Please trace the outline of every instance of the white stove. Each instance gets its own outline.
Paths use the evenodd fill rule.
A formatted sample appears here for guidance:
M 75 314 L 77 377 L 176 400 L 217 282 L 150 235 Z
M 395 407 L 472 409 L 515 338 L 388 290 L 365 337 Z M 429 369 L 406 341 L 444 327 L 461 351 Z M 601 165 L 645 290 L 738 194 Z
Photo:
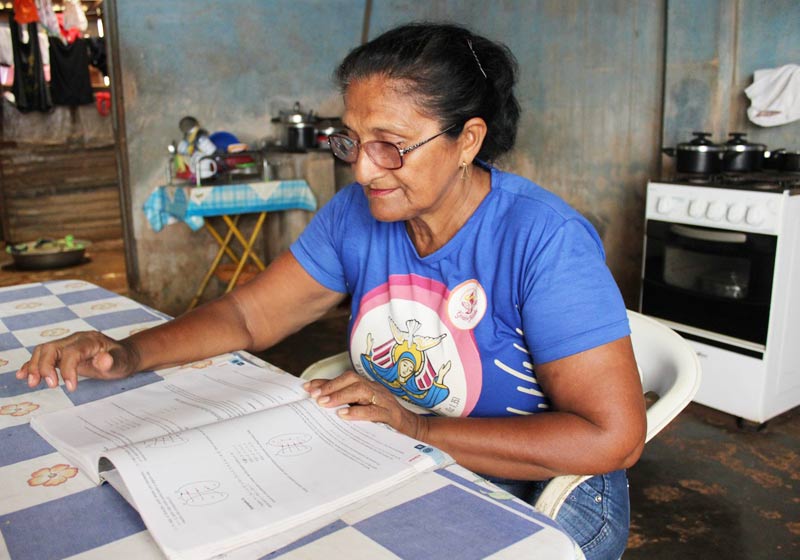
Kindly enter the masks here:
M 695 401 L 759 424 L 800 404 L 800 224 L 800 175 L 757 174 L 744 176 L 686 177 L 647 184 L 645 252 L 639 310 L 664 322 L 684 336 L 696 350 L 703 367 L 703 379 Z

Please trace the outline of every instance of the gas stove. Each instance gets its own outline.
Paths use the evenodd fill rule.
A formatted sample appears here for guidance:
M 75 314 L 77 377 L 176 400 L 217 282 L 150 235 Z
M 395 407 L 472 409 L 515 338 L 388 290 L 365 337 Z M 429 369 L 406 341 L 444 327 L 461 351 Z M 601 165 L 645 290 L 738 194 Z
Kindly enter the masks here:
M 720 180 L 701 182 L 693 182 L 686 178 L 647 183 L 646 218 L 651 219 L 725 230 L 777 235 L 782 226 L 786 201 L 790 198 L 796 200 L 791 194 L 800 194 L 800 184 L 792 186 L 775 181 L 765 182 Z
M 763 422 L 800 404 L 800 289 L 800 195 L 800 173 L 767 170 L 762 172 L 703 176 L 683 174 L 647 184 L 645 234 L 640 311 L 659 319 L 689 339 L 702 363 L 703 377 L 695 401 L 754 422 Z
M 669 179 L 659 181 L 662 183 L 692 186 L 781 193 L 788 191 L 789 196 L 800 195 L 800 173 L 794 172 L 765 170 L 757 172 L 739 173 L 701 174 L 679 173 Z

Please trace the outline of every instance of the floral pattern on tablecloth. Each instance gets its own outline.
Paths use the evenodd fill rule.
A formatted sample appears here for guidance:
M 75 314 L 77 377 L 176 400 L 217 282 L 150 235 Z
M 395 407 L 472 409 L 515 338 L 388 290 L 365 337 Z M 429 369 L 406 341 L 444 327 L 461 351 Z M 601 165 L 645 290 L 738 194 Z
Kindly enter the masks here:
M 40 486 L 51 487 L 63 484 L 78 474 L 78 468 L 65 464 L 58 464 L 51 467 L 45 467 L 31 473 L 31 477 L 27 482 L 29 486 L 33 487 Z
M 26 415 L 38 409 L 40 406 L 29 401 L 23 401 L 25 402 L 16 403 L 0 406 L 0 415 L 5 415 L 18 417 Z

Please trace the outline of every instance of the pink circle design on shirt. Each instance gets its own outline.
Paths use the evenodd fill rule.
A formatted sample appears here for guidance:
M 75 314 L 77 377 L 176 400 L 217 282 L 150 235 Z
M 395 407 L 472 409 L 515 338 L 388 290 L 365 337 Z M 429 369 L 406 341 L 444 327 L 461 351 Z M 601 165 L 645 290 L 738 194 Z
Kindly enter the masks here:
M 373 310 L 394 300 L 404 300 L 413 305 L 425 307 L 434 312 L 457 350 L 458 355 L 449 358 L 461 366 L 465 379 L 466 393 L 461 415 L 466 416 L 473 410 L 481 393 L 482 383 L 482 368 L 476 342 L 472 330 L 463 330 L 457 327 L 448 316 L 448 300 L 450 293 L 446 286 L 440 282 L 414 274 L 391 276 L 387 282 L 369 291 L 362 297 L 358 314 L 353 323 L 352 333 L 357 332 L 361 321 Z M 425 335 L 432 336 L 427 330 Z

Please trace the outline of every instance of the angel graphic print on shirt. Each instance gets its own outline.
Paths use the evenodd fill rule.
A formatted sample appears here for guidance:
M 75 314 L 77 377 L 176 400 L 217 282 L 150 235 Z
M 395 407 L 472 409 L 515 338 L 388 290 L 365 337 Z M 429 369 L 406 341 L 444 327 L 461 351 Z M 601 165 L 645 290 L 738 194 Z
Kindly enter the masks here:
M 627 335 L 627 320 L 620 294 L 604 262 L 602 244 L 590 224 L 558 198 L 525 179 L 492 169 L 492 189 L 471 217 L 449 242 L 431 255 L 420 257 L 401 222 L 379 222 L 371 216 L 364 192 L 357 183 L 344 188 L 322 209 L 290 249 L 305 270 L 326 288 L 352 294 L 349 340 L 351 361 L 358 373 L 383 385 L 408 408 L 451 416 L 508 416 L 548 411 L 551 406 L 537 379 L 535 364 L 558 359 Z
M 482 381 L 480 357 L 471 328 L 479 323 L 486 309 L 485 293 L 477 282 L 467 282 L 451 293 L 440 283 L 411 274 L 391 276 L 387 282 L 364 295 L 351 330 L 351 359 L 358 372 L 380 383 L 411 409 L 418 407 L 446 415 L 466 415 L 473 410 L 480 394 Z M 454 302 L 455 314 L 450 314 L 451 298 Z

